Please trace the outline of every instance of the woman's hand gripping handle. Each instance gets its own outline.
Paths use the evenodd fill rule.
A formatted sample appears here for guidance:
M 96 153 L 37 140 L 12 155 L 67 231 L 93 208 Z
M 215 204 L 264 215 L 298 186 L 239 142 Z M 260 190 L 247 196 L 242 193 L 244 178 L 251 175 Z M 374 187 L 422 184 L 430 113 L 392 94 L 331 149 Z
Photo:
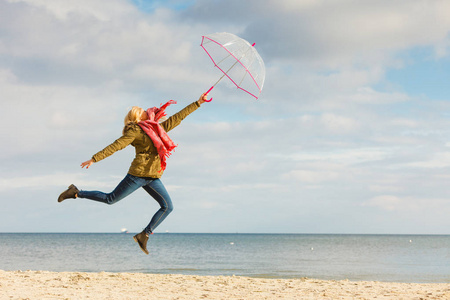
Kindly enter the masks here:
M 215 87 L 213 85 L 207 92 L 202 95 L 208 95 L 210 91 Z M 211 102 L 213 98 L 208 99 L 210 100 L 205 99 L 205 102 Z
M 204 103 L 205 102 L 209 102 L 213 99 L 212 98 L 209 100 L 207 99 L 208 93 L 206 92 L 207 93 L 203 93 L 200 97 L 198 101 L 198 102 L 200 105 Z

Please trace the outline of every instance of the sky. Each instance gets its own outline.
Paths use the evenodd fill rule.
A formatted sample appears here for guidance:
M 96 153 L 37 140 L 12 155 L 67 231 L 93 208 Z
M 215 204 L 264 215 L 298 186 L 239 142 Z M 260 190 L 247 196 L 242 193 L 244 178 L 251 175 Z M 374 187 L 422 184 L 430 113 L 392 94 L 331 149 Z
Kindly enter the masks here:
M 57 196 L 73 182 L 79 189 L 111 192 L 126 174 L 134 155 L 134 148 L 130 146 L 86 170 L 79 166 L 120 136 L 125 115 L 132 106 L 153 107 L 172 99 L 178 102 L 166 111 L 172 115 L 200 97 L 221 76 L 200 46 L 202 36 L 218 32 L 234 33 L 253 44 L 265 62 L 266 72 L 265 85 L 258 101 L 223 81 L 212 91 L 213 102 L 204 104 L 169 134 L 177 146 L 162 179 L 174 203 L 174 210 L 155 232 L 409 234 L 450 234 L 450 112 L 450 1 L 333 0 L 226 0 L 153 1 L 137 0 L 0 0 L 0 138 L 0 232 L 119 232 L 123 227 L 132 232 L 142 231 L 160 206 L 141 189 L 112 206 L 83 199 L 69 200 L 57 204 Z

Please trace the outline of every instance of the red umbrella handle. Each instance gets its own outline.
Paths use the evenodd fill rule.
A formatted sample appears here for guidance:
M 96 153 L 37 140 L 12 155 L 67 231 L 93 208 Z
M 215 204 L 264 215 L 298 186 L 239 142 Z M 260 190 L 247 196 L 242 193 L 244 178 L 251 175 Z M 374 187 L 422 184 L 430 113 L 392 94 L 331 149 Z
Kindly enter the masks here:
M 205 94 L 208 94 L 214 87 L 213 85 Z M 211 102 L 213 98 L 208 99 L 210 100 L 205 100 L 205 102 Z

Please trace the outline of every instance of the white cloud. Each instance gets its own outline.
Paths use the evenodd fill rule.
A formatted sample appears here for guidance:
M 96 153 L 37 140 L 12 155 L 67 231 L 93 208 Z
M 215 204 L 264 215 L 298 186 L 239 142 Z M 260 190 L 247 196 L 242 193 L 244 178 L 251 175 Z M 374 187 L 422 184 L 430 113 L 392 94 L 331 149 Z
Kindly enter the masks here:
M 387 149 L 379 148 L 356 148 L 354 149 L 336 149 L 328 151 L 316 151 L 312 152 L 304 151 L 289 155 L 293 160 L 302 162 L 307 161 L 325 161 L 338 163 L 346 165 L 351 165 L 363 163 L 367 162 L 380 161 L 388 158 L 393 155 L 396 149 L 385 148 Z
M 359 126 L 359 124 L 354 120 L 350 118 L 336 115 L 331 113 L 326 113 L 321 116 L 321 118 L 320 122 L 324 125 L 327 130 L 333 133 L 338 134 L 345 134 L 351 132 L 356 131 Z
M 404 165 L 405 167 L 424 168 L 429 168 L 433 169 L 440 168 L 446 168 L 450 167 L 450 152 L 436 152 L 432 154 L 431 153 L 430 157 L 427 157 L 420 161 L 416 161 L 407 163 Z
M 5 158 L 22 154 L 28 155 L 45 151 L 54 151 L 56 146 L 62 142 L 81 143 L 91 142 L 93 136 L 86 134 L 86 130 L 96 127 L 101 134 L 109 130 L 107 124 L 120 122 L 125 112 L 124 108 L 127 104 L 121 99 L 123 95 L 121 91 L 101 87 L 93 89 L 84 87 L 71 87 L 55 85 L 44 86 L 40 85 L 28 85 L 17 80 L 9 70 L 0 70 L 0 88 L 2 92 L 1 109 L 0 113 L 2 126 L 1 137 L 9 143 L 3 145 L 0 156 Z
M 74 173 L 70 174 L 64 173 L 56 173 L 54 174 L 50 174 L 38 176 L 7 177 L 0 178 L 0 192 L 4 192 L 10 190 L 22 189 L 35 190 L 44 190 L 55 187 L 65 188 L 72 183 L 76 183 L 77 185 L 89 188 L 111 188 L 117 185 L 117 177 L 99 180 L 93 180 L 84 174 L 82 173 Z
M 440 214 L 443 212 L 448 212 L 450 209 L 450 200 L 441 198 L 420 198 L 408 196 L 404 197 L 400 197 L 392 195 L 380 195 L 372 198 L 362 204 L 364 206 L 372 207 L 376 207 L 389 212 L 399 212 L 403 214 L 412 213 L 410 212 L 419 213 L 429 213 L 435 210 Z
M 48 84 L 57 81 L 69 85 L 86 85 L 98 83 L 104 84 L 113 81 L 121 81 L 131 85 L 151 85 L 156 86 L 167 81 L 180 82 L 198 82 L 197 78 L 202 78 L 201 72 L 196 71 L 196 75 L 191 63 L 196 57 L 192 53 L 192 43 L 201 40 L 188 26 L 172 26 L 174 14 L 167 10 L 157 10 L 151 17 L 137 10 L 131 3 L 124 1 L 110 1 L 106 6 L 100 1 L 70 1 L 63 4 L 58 1 L 31 1 L 3 4 L 6 18 L 0 19 L 0 26 L 6 29 L 0 44 L 0 53 L 18 62 L 12 72 L 23 80 Z M 199 48 L 195 53 L 200 54 Z
M 383 196 L 378 196 L 371 199 L 362 205 L 365 206 L 369 206 L 376 207 L 389 211 L 393 211 L 403 209 L 405 204 L 404 200 L 403 200 L 398 197 L 390 195 L 381 195 Z
M 44 8 L 60 19 L 67 20 L 72 14 L 86 15 L 90 15 L 100 20 L 105 21 L 111 20 L 114 17 L 136 12 L 136 8 L 126 1 L 119 1 L 113 0 L 108 2 L 108 5 L 104 5 L 101 1 L 91 1 L 87 0 L 67 1 L 63 2 L 56 0 L 7 0 L 7 2 L 14 3 L 24 3 L 39 8 Z
M 282 176 L 284 179 L 288 179 L 292 180 L 293 179 L 302 182 L 315 184 L 330 181 L 335 181 L 341 177 L 342 173 L 331 170 L 319 170 L 321 171 L 313 170 L 294 170 Z
M 6 69 L 0 69 L 0 83 L 13 83 L 17 82 L 17 77 L 10 71 L 12 70 Z
M 388 183 L 386 184 L 377 184 L 369 185 L 369 190 L 379 194 L 380 193 L 392 193 L 404 191 L 402 186 L 399 186 L 394 183 Z
M 418 46 L 429 45 L 437 46 L 447 35 L 450 26 L 449 17 L 450 8 L 448 3 L 441 1 L 428 2 L 418 1 L 341 1 L 335 2 L 311 1 L 305 2 L 288 1 L 272 1 L 264 2 L 262 6 L 265 11 L 264 16 L 247 29 L 246 35 L 264 35 L 265 39 L 261 38 L 268 53 L 281 59 L 285 58 L 300 59 L 306 63 L 324 66 L 339 66 L 357 61 L 363 64 L 372 64 L 377 60 L 390 60 L 389 55 L 396 51 Z M 270 48 L 268 43 L 276 44 Z M 284 22 L 277 22 L 281 18 Z

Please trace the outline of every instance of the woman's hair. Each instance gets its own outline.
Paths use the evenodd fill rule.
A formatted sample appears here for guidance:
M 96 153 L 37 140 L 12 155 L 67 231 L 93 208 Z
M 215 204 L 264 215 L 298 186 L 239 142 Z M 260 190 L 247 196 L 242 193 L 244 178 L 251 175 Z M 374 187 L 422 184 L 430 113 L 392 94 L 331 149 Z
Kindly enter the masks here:
M 137 106 L 133 106 L 130 111 L 129 111 L 125 117 L 124 122 L 124 126 L 123 133 L 124 133 L 127 126 L 132 124 L 136 124 L 140 122 L 141 120 L 141 116 L 144 111 L 143 109 Z

